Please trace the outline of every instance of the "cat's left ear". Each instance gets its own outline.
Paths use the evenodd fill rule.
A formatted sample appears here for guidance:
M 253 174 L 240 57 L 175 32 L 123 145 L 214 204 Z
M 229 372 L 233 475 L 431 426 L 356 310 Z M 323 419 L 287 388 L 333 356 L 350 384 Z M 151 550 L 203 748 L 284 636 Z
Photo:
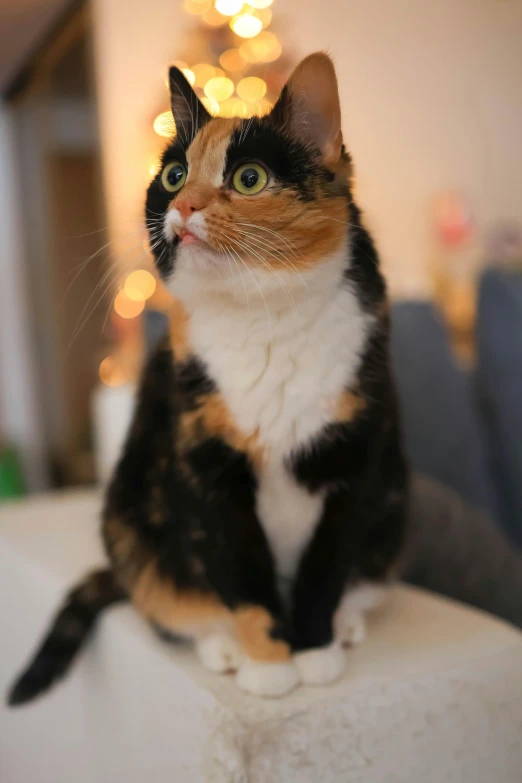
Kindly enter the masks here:
M 201 102 L 184 75 L 177 67 L 171 66 L 169 70 L 169 83 L 171 103 L 171 108 L 178 134 L 185 145 L 188 146 L 202 126 L 212 118 Z
M 277 122 L 286 125 L 299 137 L 319 149 L 326 166 L 333 166 L 340 158 L 342 145 L 341 114 L 336 74 L 333 63 L 329 56 L 322 52 L 317 52 L 305 58 L 295 69 L 284 88 L 271 114 Z

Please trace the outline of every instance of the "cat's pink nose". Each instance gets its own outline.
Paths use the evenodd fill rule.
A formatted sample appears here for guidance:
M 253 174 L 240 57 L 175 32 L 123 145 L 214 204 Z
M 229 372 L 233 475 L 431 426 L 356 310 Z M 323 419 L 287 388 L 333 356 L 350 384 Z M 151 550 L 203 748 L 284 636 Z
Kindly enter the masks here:
M 175 203 L 175 207 L 180 213 L 186 221 L 194 212 L 203 208 L 205 204 L 201 198 L 198 198 L 197 194 L 185 194 L 177 198 Z

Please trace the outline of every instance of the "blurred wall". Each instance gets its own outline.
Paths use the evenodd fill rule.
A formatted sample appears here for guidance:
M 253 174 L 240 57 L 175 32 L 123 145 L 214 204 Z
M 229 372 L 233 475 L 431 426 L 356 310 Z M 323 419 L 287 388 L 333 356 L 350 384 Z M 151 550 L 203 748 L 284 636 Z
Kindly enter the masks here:
M 23 213 L 23 204 L 15 167 L 15 129 L 11 109 L 0 103 L 0 213 L 2 217 L 2 236 L 0 244 L 0 447 L 3 441 L 15 443 L 18 450 L 28 488 L 33 491 L 45 489 L 48 483 L 44 437 L 38 405 L 35 366 L 30 335 L 30 308 L 24 276 Z
M 430 291 L 429 265 L 435 251 L 430 224 L 430 207 L 434 196 L 440 189 L 457 188 L 468 194 L 481 230 L 498 218 L 522 218 L 522 103 L 521 99 L 522 77 L 522 3 L 518 0 L 365 0 L 275 0 L 273 8 L 285 24 L 286 42 L 299 56 L 323 47 L 334 56 L 339 74 L 346 143 L 354 155 L 357 175 L 357 195 L 375 232 L 394 291 L 428 295 Z M 176 0 L 151 0 L 147 3 L 94 0 L 94 11 L 100 116 L 110 229 L 117 247 L 141 214 L 150 145 L 150 125 L 164 92 L 165 65 L 178 55 L 185 26 L 194 22 Z

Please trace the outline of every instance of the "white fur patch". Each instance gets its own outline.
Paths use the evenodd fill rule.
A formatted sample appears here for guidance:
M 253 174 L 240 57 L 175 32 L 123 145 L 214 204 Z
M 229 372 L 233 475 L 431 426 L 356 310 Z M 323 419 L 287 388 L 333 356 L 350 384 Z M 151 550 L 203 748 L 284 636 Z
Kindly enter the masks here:
M 301 679 L 304 684 L 318 686 L 330 684 L 340 678 L 344 671 L 346 666 L 346 656 L 339 644 L 334 643 L 329 646 L 324 648 L 317 648 L 303 651 L 294 655 L 294 660 L 300 675 Z
M 363 582 L 358 585 L 346 591 L 343 596 L 334 617 L 334 628 L 336 640 L 344 647 L 354 646 L 361 643 L 366 636 L 366 623 L 365 614 L 376 608 L 384 601 L 390 590 L 390 586 L 367 582 Z
M 290 578 L 295 574 L 297 564 L 321 514 L 323 505 L 323 493 L 313 495 L 299 485 L 279 460 L 273 460 L 260 476 L 257 498 L 257 511 L 275 558 L 277 571 L 280 576 Z
M 224 633 L 215 633 L 200 639 L 197 643 L 197 651 L 201 661 L 209 670 L 219 673 L 223 673 L 233 671 L 237 671 L 243 658 L 239 645 L 231 635 Z
M 203 280 L 193 258 L 186 251 L 180 254 L 170 288 L 184 303 L 191 314 L 189 337 L 197 355 L 205 362 L 240 430 L 246 434 L 257 434 L 260 444 L 266 447 L 269 459 L 259 476 L 258 511 L 276 558 L 279 574 L 291 576 L 321 514 L 324 502 L 321 494 L 312 495 L 296 483 L 284 466 L 285 459 L 298 449 L 307 447 L 333 418 L 336 403 L 343 390 L 355 380 L 373 317 L 361 311 L 356 295 L 342 277 L 346 262 L 346 249 L 343 245 L 338 253 L 300 275 L 290 272 L 278 272 L 279 279 L 262 269 L 252 268 L 254 286 L 245 272 L 242 284 L 229 269 L 225 288 L 210 275 Z
M 236 676 L 236 682 L 241 689 L 253 695 L 264 697 L 281 697 L 292 691 L 300 682 L 298 670 L 292 661 L 273 663 L 264 663 L 247 659 L 241 666 Z

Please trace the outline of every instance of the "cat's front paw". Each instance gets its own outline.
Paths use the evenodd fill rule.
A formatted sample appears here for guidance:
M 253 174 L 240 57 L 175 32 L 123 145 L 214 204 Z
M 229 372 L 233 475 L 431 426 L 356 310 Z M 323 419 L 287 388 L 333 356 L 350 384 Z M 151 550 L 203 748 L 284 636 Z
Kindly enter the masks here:
M 336 638 L 343 648 L 347 649 L 362 643 L 366 636 L 366 621 L 363 613 L 353 613 L 339 616 L 336 626 Z
M 271 698 L 283 696 L 292 691 L 300 682 L 298 670 L 292 661 L 272 663 L 264 663 L 247 659 L 242 664 L 237 674 L 236 679 L 238 686 L 244 691 L 257 696 Z
M 197 651 L 201 661 L 209 669 L 217 673 L 225 673 L 237 671 L 241 663 L 242 655 L 238 643 L 229 635 L 225 633 L 215 633 L 202 639 L 197 642 Z
M 299 672 L 303 684 L 320 686 L 329 684 L 339 679 L 345 670 L 346 662 L 346 656 L 339 644 L 335 643 L 327 647 L 310 649 L 294 654 L 294 661 Z

